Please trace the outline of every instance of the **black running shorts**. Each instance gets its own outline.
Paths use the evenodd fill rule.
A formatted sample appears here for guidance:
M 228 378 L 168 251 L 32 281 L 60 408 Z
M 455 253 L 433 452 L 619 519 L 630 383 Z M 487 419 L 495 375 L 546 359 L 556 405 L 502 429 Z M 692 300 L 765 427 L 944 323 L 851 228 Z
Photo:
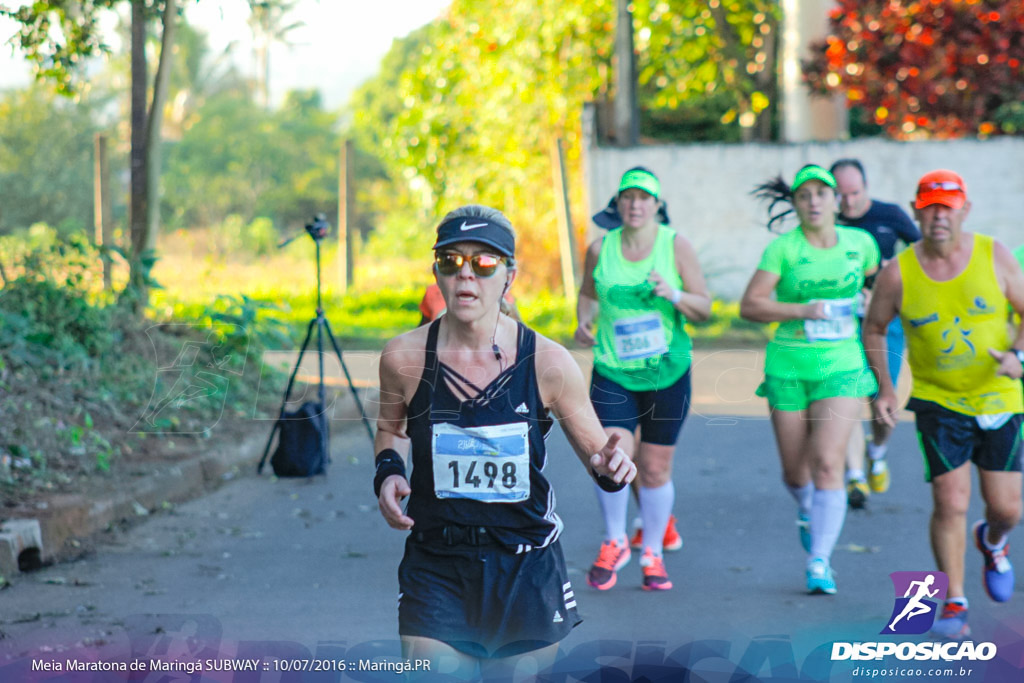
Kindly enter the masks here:
M 496 544 L 474 546 L 416 542 L 410 537 L 406 543 L 405 554 L 399 568 L 399 635 L 420 636 L 445 642 L 461 652 L 480 658 L 498 658 L 514 656 L 549 646 L 565 638 L 571 629 L 581 622 L 559 543 L 515 555 Z
M 912 398 L 907 408 L 915 413 L 917 433 L 925 462 L 925 481 L 931 481 L 934 477 L 956 469 L 968 461 L 974 462 L 979 469 L 990 471 L 1021 471 L 1022 431 L 1024 415 L 1016 413 L 1001 427 L 987 431 L 980 427 L 975 417 L 955 412 L 936 403 Z
M 689 370 L 672 385 L 657 391 L 631 391 L 603 375 L 595 368 L 592 375 L 590 397 L 596 413 L 603 427 L 620 427 L 631 433 L 640 425 L 640 442 L 670 446 L 675 444 L 690 408 L 691 392 L 691 374 Z

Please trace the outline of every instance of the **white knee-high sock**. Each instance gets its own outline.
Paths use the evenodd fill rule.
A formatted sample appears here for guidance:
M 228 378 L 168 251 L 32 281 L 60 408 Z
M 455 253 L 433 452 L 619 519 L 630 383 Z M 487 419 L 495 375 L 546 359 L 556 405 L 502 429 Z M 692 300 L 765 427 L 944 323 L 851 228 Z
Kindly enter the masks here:
M 867 447 L 867 454 L 870 460 L 873 461 L 881 459 L 885 457 L 887 451 L 888 445 L 887 443 L 883 444 L 876 444 L 873 442 L 868 442 Z
M 643 523 L 643 544 L 645 549 L 649 548 L 657 557 L 663 553 L 663 541 L 665 532 L 674 503 L 675 493 L 673 481 L 669 482 L 659 487 L 651 488 L 639 487 L 639 498 Z
M 811 543 L 810 559 L 819 558 L 828 561 L 840 535 L 844 523 L 847 506 L 846 492 L 840 488 L 835 490 L 814 490 L 810 519 Z
M 812 499 L 815 491 L 813 483 L 810 482 L 801 487 L 797 487 L 786 485 L 787 489 L 797 502 L 799 507 L 799 511 L 805 515 L 810 517 L 812 504 Z
M 598 498 L 605 524 L 606 532 L 605 541 L 612 540 L 621 541 L 626 538 L 626 519 L 630 493 L 628 486 L 620 491 L 613 493 L 602 490 L 595 482 L 594 488 Z

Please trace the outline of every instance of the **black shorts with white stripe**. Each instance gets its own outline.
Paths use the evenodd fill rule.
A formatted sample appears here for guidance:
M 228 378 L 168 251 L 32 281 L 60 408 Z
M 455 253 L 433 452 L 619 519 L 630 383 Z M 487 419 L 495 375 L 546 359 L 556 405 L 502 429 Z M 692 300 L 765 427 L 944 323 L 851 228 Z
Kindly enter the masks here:
M 495 543 L 478 545 L 449 545 L 416 541 L 412 534 L 406 543 L 405 554 L 399 569 L 399 635 L 418 636 L 442 641 L 471 656 L 483 658 L 502 658 L 521 654 L 545 647 L 564 639 L 572 629 L 581 622 L 559 542 L 521 554 L 511 553 Z

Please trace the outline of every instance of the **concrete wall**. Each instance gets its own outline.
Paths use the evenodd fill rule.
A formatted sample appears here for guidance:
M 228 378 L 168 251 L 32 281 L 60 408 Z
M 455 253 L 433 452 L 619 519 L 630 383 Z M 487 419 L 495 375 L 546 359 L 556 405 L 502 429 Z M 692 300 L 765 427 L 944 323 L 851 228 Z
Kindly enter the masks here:
M 586 162 L 590 215 L 603 208 L 614 193 L 622 172 L 635 165 L 647 166 L 659 176 L 672 225 L 694 242 L 714 295 L 728 299 L 738 299 L 772 236 L 766 229 L 766 207 L 749 195 L 754 186 L 779 173 L 788 180 L 807 162 L 827 166 L 840 157 L 857 157 L 864 163 L 868 177 L 868 189 L 871 197 L 908 206 L 921 174 L 937 168 L 950 168 L 963 175 L 973 207 L 965 225 L 968 229 L 993 235 L 1012 248 L 1024 243 L 1024 166 L 1024 138 L 1006 138 L 983 141 L 976 140 L 901 142 L 873 139 L 839 142 L 788 144 L 728 144 L 654 145 L 629 148 L 601 148 L 588 144 Z M 600 235 L 602 231 L 591 223 L 588 242 Z

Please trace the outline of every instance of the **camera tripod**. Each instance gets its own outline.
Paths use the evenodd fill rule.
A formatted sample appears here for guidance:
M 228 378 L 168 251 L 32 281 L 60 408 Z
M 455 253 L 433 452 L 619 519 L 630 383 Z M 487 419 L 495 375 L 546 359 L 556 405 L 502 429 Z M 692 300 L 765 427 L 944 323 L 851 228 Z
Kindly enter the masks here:
M 374 434 L 361 401 L 343 357 L 342 351 L 333 333 L 322 306 L 321 254 L 320 242 L 327 234 L 330 227 L 323 214 L 319 214 L 304 228 L 313 239 L 316 246 L 316 267 L 317 299 L 316 315 L 308 324 L 306 334 L 284 394 L 278 417 L 269 437 L 257 471 L 261 472 L 270 450 L 275 433 L 279 427 L 281 420 L 285 418 L 285 410 L 303 358 L 311 341 L 314 325 L 316 330 L 319 375 L 318 398 L 321 409 L 325 410 L 325 394 L 323 340 L 325 332 L 337 357 L 346 379 L 350 391 L 357 406 L 371 443 L 374 441 Z M 320 432 L 322 453 L 329 462 L 328 430 L 324 429 Z M 282 248 L 299 237 L 301 233 L 280 243 L 277 248 Z

